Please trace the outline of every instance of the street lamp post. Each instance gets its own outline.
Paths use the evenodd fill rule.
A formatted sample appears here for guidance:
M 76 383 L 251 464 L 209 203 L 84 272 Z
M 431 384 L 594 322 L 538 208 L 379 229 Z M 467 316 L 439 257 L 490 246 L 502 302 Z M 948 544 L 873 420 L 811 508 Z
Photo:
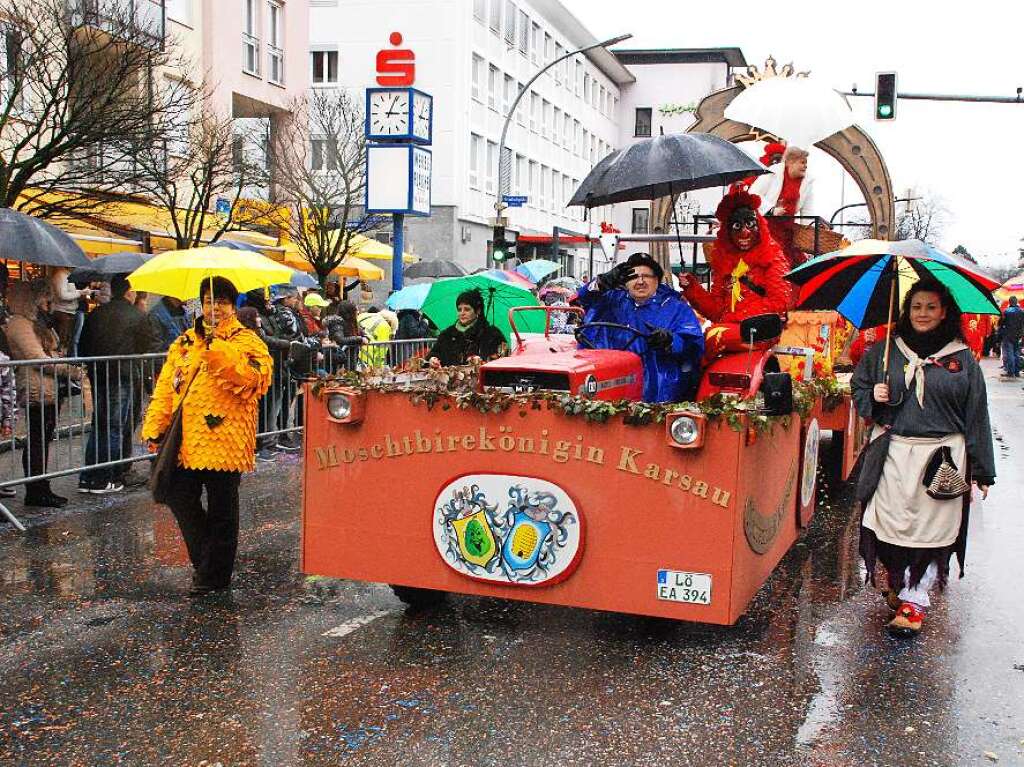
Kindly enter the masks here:
M 512 119 L 519 104 L 532 85 L 547 71 L 556 65 L 579 54 L 598 48 L 606 48 L 631 38 L 632 34 L 625 34 L 569 52 L 553 60 L 540 69 L 522 88 L 513 102 L 505 118 L 498 149 L 499 176 L 496 201 L 494 206 L 497 218 L 501 218 L 503 212 L 507 206 L 503 198 L 509 193 L 511 170 L 511 161 L 505 159 L 505 145 L 508 132 Z

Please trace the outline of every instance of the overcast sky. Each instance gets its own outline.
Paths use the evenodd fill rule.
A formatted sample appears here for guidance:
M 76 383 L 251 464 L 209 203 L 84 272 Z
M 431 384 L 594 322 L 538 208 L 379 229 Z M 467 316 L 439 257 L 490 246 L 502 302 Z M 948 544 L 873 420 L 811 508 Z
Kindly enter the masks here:
M 740 47 L 749 63 L 761 66 L 769 54 L 781 64 L 790 61 L 841 91 L 856 83 L 862 91 L 873 91 L 875 72 L 896 70 L 901 92 L 1013 96 L 1024 83 L 1024 9 L 1018 1 L 975 0 L 968 2 L 893 0 L 845 3 L 797 0 L 751 13 L 737 13 L 737 3 L 661 0 L 561 0 L 601 40 L 627 31 L 635 36 L 624 47 Z M 1024 233 L 1024 103 L 1004 105 L 901 101 L 895 122 L 878 124 L 873 118 L 873 101 L 855 97 L 851 102 L 860 124 L 875 140 L 886 159 L 898 197 L 909 187 L 935 192 L 945 200 L 951 214 L 942 243 L 950 248 L 960 243 L 990 263 L 1014 261 Z M 827 157 L 828 167 L 819 168 L 819 188 L 830 189 L 838 208 L 839 168 Z

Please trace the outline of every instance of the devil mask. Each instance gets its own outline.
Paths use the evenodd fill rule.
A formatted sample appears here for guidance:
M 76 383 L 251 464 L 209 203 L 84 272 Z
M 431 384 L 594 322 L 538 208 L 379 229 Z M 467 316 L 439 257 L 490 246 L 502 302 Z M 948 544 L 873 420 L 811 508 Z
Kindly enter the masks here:
M 728 232 L 730 240 L 736 249 L 745 252 L 750 250 L 756 246 L 760 240 L 760 235 L 756 211 L 749 207 L 744 206 L 734 209 L 728 218 Z

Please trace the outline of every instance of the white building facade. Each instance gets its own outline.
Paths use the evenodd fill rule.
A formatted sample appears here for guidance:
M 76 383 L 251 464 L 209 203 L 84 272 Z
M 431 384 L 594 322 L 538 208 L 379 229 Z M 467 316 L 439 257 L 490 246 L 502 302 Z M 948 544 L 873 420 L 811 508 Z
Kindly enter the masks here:
M 311 76 L 313 87 L 344 87 L 360 98 L 364 88 L 376 86 L 376 52 L 392 47 L 388 39 L 396 31 L 416 54 L 416 87 L 434 96 L 432 217 L 407 220 L 406 249 L 426 259 L 453 259 L 472 269 L 487 264 L 498 183 L 498 148 L 503 124 L 516 96 L 542 66 L 565 53 L 595 43 L 595 37 L 556 0 L 312 0 L 310 14 Z M 632 215 L 630 206 L 597 210 L 585 217 L 583 209 L 565 207 L 577 186 L 598 161 L 633 138 L 635 105 L 649 101 L 655 107 L 674 101 L 696 100 L 728 79 L 728 62 L 642 64 L 641 71 L 656 70 L 654 89 L 665 89 L 657 99 L 620 59 L 601 48 L 559 64 L 528 88 L 515 113 L 506 142 L 511 171 L 510 194 L 528 198 L 523 207 L 505 209 L 510 231 L 541 242 L 532 247 L 535 254 L 550 257 L 550 244 L 543 242 L 558 228 L 560 236 L 597 234 L 600 221 L 616 221 Z M 561 254 L 568 271 L 580 275 L 590 271 L 589 248 L 569 249 Z M 601 271 L 603 260 L 598 250 L 593 272 Z

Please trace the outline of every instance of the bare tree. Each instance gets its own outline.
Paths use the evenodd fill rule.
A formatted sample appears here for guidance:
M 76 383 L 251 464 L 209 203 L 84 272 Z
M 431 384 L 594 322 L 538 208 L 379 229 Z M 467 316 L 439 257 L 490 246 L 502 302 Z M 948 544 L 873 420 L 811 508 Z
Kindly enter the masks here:
M 206 242 L 214 242 L 227 232 L 250 222 L 238 201 L 247 187 L 265 181 L 265 168 L 244 150 L 251 133 L 240 130 L 233 118 L 209 112 L 195 113 L 191 115 L 176 115 L 162 132 L 168 136 L 164 142 L 139 147 L 136 159 L 143 172 L 138 183 L 140 190 L 168 214 L 177 249 L 196 247 Z M 218 199 L 226 199 L 229 205 L 227 214 L 215 211 Z
M 918 239 L 935 245 L 941 237 L 949 220 L 950 212 L 944 200 L 941 196 L 928 192 L 912 202 L 906 204 L 902 211 L 897 214 L 895 240 Z
M 167 116 L 194 106 L 198 92 L 180 79 L 164 76 L 168 70 L 184 71 L 186 62 L 177 55 L 173 42 L 164 39 L 160 4 L 145 0 L 0 0 L 0 25 L 5 53 L 0 59 L 0 206 L 17 208 L 44 217 L 80 217 L 102 209 L 111 195 L 133 190 L 142 172 L 134 157 L 138 147 L 160 143 Z
M 273 195 L 267 208 L 267 218 L 281 229 L 285 229 L 316 273 L 321 285 L 354 248 L 356 236 L 381 228 L 381 219 L 363 214 L 365 183 L 365 149 L 363 112 L 359 105 L 342 89 L 315 90 L 293 104 L 289 123 L 270 135 L 270 187 Z

